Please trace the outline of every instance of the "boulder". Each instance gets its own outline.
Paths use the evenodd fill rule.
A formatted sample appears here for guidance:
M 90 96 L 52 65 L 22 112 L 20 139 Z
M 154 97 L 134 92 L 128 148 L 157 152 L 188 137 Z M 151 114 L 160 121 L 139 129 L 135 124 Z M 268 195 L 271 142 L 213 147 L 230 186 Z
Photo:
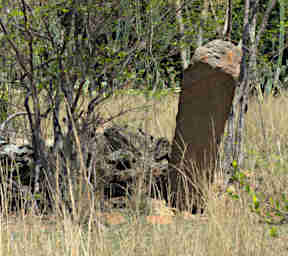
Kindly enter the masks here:
M 199 184 L 204 177 L 210 179 L 212 175 L 207 175 L 214 166 L 218 148 L 232 104 L 235 89 L 240 71 L 241 54 L 241 50 L 228 41 L 215 40 L 197 49 L 192 59 L 192 63 L 185 71 L 180 96 L 176 121 L 176 128 L 172 148 L 170 163 L 171 168 L 169 178 L 172 186 L 173 202 L 180 208 L 186 208 L 192 204 L 191 201 L 195 202 L 199 201 L 199 190 L 195 188 L 194 184 Z M 184 185 L 184 181 L 189 181 L 185 184 Z

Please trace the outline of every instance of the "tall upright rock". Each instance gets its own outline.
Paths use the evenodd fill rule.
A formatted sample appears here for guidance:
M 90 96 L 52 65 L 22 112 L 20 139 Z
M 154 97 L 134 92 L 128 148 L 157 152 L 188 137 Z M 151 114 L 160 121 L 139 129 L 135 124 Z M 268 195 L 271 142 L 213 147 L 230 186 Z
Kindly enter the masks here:
M 229 42 L 220 40 L 215 40 L 197 49 L 192 59 L 192 64 L 185 70 L 179 102 L 176 124 L 175 136 L 173 141 L 169 175 L 174 205 L 181 209 L 185 209 L 201 200 L 201 191 L 198 186 L 205 177 L 211 179 L 207 175 L 214 166 L 219 143 L 224 132 L 225 124 L 230 111 L 237 82 L 240 73 L 241 49 Z

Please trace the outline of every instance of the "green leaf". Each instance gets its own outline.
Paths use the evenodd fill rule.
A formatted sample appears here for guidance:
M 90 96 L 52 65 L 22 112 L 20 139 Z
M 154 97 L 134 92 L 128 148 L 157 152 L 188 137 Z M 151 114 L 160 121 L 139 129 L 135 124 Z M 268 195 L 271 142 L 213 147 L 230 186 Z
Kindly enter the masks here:
M 64 13 L 68 13 L 69 11 L 69 9 L 63 8 L 60 10 Z
M 245 191 L 249 193 L 250 193 L 251 189 L 249 184 L 246 184 L 244 188 Z
M 24 16 L 24 14 L 21 10 L 15 9 L 12 11 L 11 11 L 10 15 L 15 17 L 15 16 L 19 17 L 20 16 Z
M 36 193 L 35 195 L 34 193 L 34 197 L 36 200 L 40 200 L 42 197 L 40 193 Z
M 260 203 L 256 195 L 254 194 L 252 197 L 255 210 L 259 209 L 260 205 Z
M 274 238 L 279 236 L 278 229 L 274 226 L 270 228 L 269 233 L 271 237 L 275 237 Z
M 275 205 L 278 210 L 280 209 L 280 204 L 279 200 L 276 200 Z
M 287 202 L 286 196 L 285 193 L 284 194 L 283 192 L 281 196 L 283 201 L 286 202 Z
M 237 161 L 235 160 L 233 160 L 232 164 L 233 168 L 237 168 L 238 164 L 237 166 Z
M 232 197 L 233 200 L 239 200 L 240 198 L 238 194 L 233 194 Z

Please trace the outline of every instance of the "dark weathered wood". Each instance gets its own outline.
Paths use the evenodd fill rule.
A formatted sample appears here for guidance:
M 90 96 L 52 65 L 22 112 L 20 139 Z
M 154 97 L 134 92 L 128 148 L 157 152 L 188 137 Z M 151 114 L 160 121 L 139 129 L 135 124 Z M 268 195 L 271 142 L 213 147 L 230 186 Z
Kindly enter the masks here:
M 192 59 L 192 64 L 184 73 L 184 80 L 182 84 L 182 90 L 180 95 L 176 125 L 175 135 L 172 146 L 170 180 L 175 201 L 178 207 L 183 208 L 187 208 L 191 203 L 192 198 L 195 193 L 195 184 L 199 184 L 200 180 L 196 180 L 195 176 L 210 179 L 212 175 L 208 176 L 208 169 L 213 169 L 216 155 L 218 150 L 218 146 L 224 131 L 226 121 L 228 118 L 240 69 L 241 54 L 241 50 L 228 41 L 215 40 L 197 49 Z M 187 187 L 183 182 L 183 175 L 188 182 Z M 197 170 L 197 175 L 194 171 Z
M 118 126 L 113 126 L 104 130 L 104 133 L 94 133 L 90 139 L 88 144 L 82 143 L 86 149 L 85 153 L 89 156 L 85 156 L 89 180 L 94 192 L 104 187 L 105 198 L 122 196 L 126 194 L 128 188 L 133 188 L 134 185 L 138 178 L 143 178 L 147 193 L 152 191 L 148 186 L 155 183 L 160 176 L 166 174 L 168 169 L 168 159 L 171 147 L 169 141 L 165 138 L 155 138 L 139 129 L 135 131 L 128 127 Z M 0 137 L 0 162 L 2 169 L 8 168 L 10 173 L 8 179 L 12 178 L 13 188 L 12 194 L 14 193 L 16 198 L 23 188 L 30 190 L 31 195 L 40 191 L 45 192 L 50 192 L 54 187 L 45 182 L 49 173 L 53 173 L 53 170 L 36 169 L 34 165 L 34 152 L 31 146 L 19 146 L 9 142 L 4 137 Z M 65 184 L 66 177 L 65 166 L 60 167 L 61 184 L 59 184 L 63 189 L 68 188 Z M 55 161 L 53 148 L 47 148 L 47 153 L 52 158 L 48 161 Z M 78 171 L 77 157 L 75 157 L 75 162 L 71 163 L 71 169 Z M 1 184 L 10 182 L 1 173 L 0 178 Z M 62 162 L 64 164 L 65 156 L 59 156 L 64 158 Z M 52 184 L 56 182 L 51 180 Z

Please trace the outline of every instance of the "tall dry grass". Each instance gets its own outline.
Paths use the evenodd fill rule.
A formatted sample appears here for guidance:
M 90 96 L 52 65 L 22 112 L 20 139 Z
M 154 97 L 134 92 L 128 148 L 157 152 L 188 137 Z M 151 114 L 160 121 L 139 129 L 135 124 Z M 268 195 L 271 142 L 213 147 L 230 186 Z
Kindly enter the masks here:
M 217 255 L 273 255 L 287 255 L 287 235 L 288 229 L 286 225 L 277 225 L 277 236 L 271 236 L 271 226 L 260 222 L 258 217 L 248 208 L 250 198 L 240 193 L 240 200 L 234 200 L 225 194 L 219 197 L 211 187 L 207 192 L 207 208 L 204 215 L 198 215 L 192 216 L 185 212 L 172 217 L 170 213 L 164 213 L 171 224 L 160 224 L 161 220 L 152 225 L 145 216 L 122 212 L 108 215 L 104 218 L 100 213 L 91 210 L 86 221 L 79 223 L 72 220 L 69 214 L 56 214 L 49 216 L 39 216 L 32 212 L 21 212 L 16 215 L 0 215 L 0 255 L 131 255 Z M 256 100 L 251 103 L 247 116 L 245 143 L 246 156 L 244 169 L 251 175 L 251 184 L 256 186 L 259 191 L 275 197 L 288 191 L 287 180 L 288 127 L 287 129 L 288 98 L 283 96 L 279 98 L 268 98 L 260 105 Z M 127 123 L 143 129 L 156 136 L 165 136 L 172 139 L 175 125 L 177 98 L 174 94 L 158 99 L 150 99 L 140 96 L 126 96 L 116 96 L 97 110 L 107 117 L 115 115 L 122 109 L 141 107 L 117 118 L 113 122 Z M 107 225 L 101 227 L 98 220 Z

